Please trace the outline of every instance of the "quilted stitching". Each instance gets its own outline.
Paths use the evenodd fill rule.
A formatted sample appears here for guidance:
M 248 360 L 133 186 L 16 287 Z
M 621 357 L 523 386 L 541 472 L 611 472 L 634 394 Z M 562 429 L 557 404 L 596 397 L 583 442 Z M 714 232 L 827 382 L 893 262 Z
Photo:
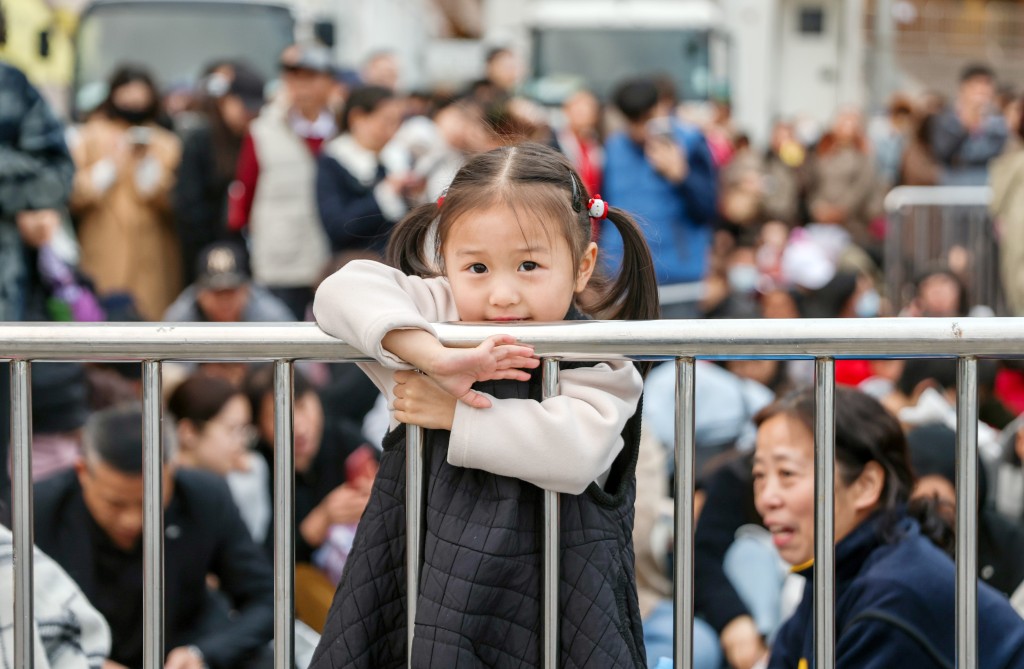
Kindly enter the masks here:
M 506 669 L 540 666 L 542 568 L 540 560 L 543 497 L 539 488 L 518 480 L 446 464 L 447 432 L 427 432 L 428 483 L 423 564 L 417 612 L 413 666 L 464 669 L 483 667 Z M 624 432 L 626 446 L 614 466 L 623 468 L 624 490 L 616 506 L 597 503 L 591 495 L 562 495 L 561 629 L 561 667 L 646 667 L 635 584 L 631 538 L 635 489 L 634 471 L 639 433 L 639 409 Z M 405 580 L 405 426 L 388 435 L 378 476 L 311 666 L 315 669 L 385 669 L 406 666 Z M 494 382 L 483 389 L 499 397 L 539 397 L 539 376 L 529 383 Z

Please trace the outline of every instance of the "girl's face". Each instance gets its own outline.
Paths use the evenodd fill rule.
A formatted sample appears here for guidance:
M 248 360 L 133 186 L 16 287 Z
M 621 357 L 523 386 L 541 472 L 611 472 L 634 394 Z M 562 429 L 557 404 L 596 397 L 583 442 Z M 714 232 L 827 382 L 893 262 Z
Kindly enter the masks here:
M 758 429 L 753 470 L 755 505 L 765 525 L 772 534 L 774 544 L 783 559 L 793 565 L 800 565 L 814 559 L 814 500 L 814 437 L 800 420 L 783 413 L 769 418 Z M 835 479 L 835 534 L 837 543 L 870 514 L 876 504 L 880 490 L 875 490 L 881 470 L 877 463 L 869 463 L 861 477 L 848 486 L 844 483 L 837 467 Z
M 505 205 L 495 205 L 485 209 L 468 212 L 452 224 L 442 245 L 442 257 L 461 320 L 503 322 L 526 321 L 556 321 L 564 319 L 576 294 L 586 286 L 595 267 L 597 250 L 596 244 L 589 243 L 577 270 L 567 241 L 554 223 L 547 224 L 531 216 L 517 216 L 515 211 Z
M 350 132 L 357 142 L 370 151 L 378 152 L 382 150 L 392 138 L 402 123 L 403 106 L 401 101 L 396 99 L 389 99 L 380 103 L 372 112 L 368 112 L 356 110 L 350 116 Z
M 245 467 L 245 455 L 254 436 L 255 429 L 251 424 L 251 411 L 248 401 L 241 395 L 236 395 L 227 402 L 218 414 L 208 421 L 198 436 L 194 451 L 194 459 L 199 467 L 212 471 L 222 476 Z

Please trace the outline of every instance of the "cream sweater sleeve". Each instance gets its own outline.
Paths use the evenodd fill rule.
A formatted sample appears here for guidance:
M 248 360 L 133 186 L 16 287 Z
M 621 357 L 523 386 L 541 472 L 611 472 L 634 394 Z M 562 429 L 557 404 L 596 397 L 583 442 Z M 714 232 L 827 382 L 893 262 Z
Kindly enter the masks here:
M 457 405 L 449 447 L 448 462 L 455 466 L 478 469 L 523 480 L 548 490 L 573 494 L 581 494 L 592 481 L 604 482 L 614 460 L 624 446 L 621 433 L 626 423 L 636 410 L 643 386 L 640 374 L 632 363 L 618 361 L 562 371 L 559 376 L 559 396 L 542 401 L 491 398 L 493 406 L 488 409 L 474 409 L 462 403 Z

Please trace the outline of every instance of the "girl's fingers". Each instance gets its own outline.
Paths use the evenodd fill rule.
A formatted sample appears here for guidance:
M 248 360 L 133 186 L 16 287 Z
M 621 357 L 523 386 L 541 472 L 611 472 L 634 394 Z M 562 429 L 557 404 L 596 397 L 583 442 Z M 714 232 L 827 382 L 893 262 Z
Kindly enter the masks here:
M 476 391 L 470 390 L 457 399 L 474 408 L 482 409 L 491 408 L 491 403 L 487 397 Z

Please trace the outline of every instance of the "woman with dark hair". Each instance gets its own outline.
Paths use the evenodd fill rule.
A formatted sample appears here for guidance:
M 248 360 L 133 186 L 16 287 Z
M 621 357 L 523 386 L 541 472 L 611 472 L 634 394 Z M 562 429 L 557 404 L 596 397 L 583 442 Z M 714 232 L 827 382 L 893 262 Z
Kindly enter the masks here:
M 935 512 L 933 499 L 909 501 L 915 480 L 905 438 L 898 422 L 877 401 L 860 392 L 840 387 L 835 396 L 835 536 L 836 544 L 835 597 L 836 666 L 866 668 L 903 666 L 921 669 L 953 667 L 955 660 L 955 564 L 936 543 L 948 539 L 949 528 Z M 760 412 L 753 470 L 755 504 L 782 558 L 808 579 L 803 600 L 792 617 L 782 627 L 771 649 L 770 668 L 807 668 L 813 656 L 813 563 L 815 538 L 814 393 L 808 390 L 786 397 Z M 979 666 L 996 669 L 1024 666 L 1024 623 L 1003 596 L 982 582 L 978 590 Z
M 222 62 L 211 67 L 202 81 L 198 114 L 182 134 L 183 152 L 174 194 L 174 205 L 182 252 L 183 269 L 186 285 L 195 281 L 197 256 L 208 244 L 224 239 L 227 234 L 227 208 L 229 187 L 234 180 L 243 137 L 264 103 L 264 79 L 244 63 Z
M 86 121 L 71 148 L 77 169 L 71 203 L 72 214 L 77 217 L 81 247 L 81 268 L 94 282 L 99 296 L 130 294 L 140 315 L 147 319 L 156 321 L 181 290 L 180 255 L 170 207 L 170 195 L 181 154 L 178 138 L 157 124 L 160 109 L 158 91 L 150 75 L 140 67 L 124 66 L 117 70 L 110 80 L 108 97 L 99 110 Z
M 1024 114 L 1022 114 L 1016 129 L 1018 141 L 1013 149 L 992 162 L 989 173 L 992 195 L 990 210 L 996 221 L 999 241 L 1001 276 L 1010 314 L 1016 316 L 1024 315 L 1024 143 Z M 1024 109 L 1024 98 L 1020 105 Z
M 317 166 L 316 191 L 320 217 L 331 243 L 333 253 L 370 250 L 383 253 L 391 227 L 408 211 L 407 197 L 418 187 L 422 189 L 423 181 L 414 182 L 405 176 L 389 174 L 380 158 L 380 153 L 396 133 L 401 123 L 403 106 L 391 90 L 383 87 L 367 86 L 352 91 L 340 115 L 339 124 L 340 135 L 325 145 Z

